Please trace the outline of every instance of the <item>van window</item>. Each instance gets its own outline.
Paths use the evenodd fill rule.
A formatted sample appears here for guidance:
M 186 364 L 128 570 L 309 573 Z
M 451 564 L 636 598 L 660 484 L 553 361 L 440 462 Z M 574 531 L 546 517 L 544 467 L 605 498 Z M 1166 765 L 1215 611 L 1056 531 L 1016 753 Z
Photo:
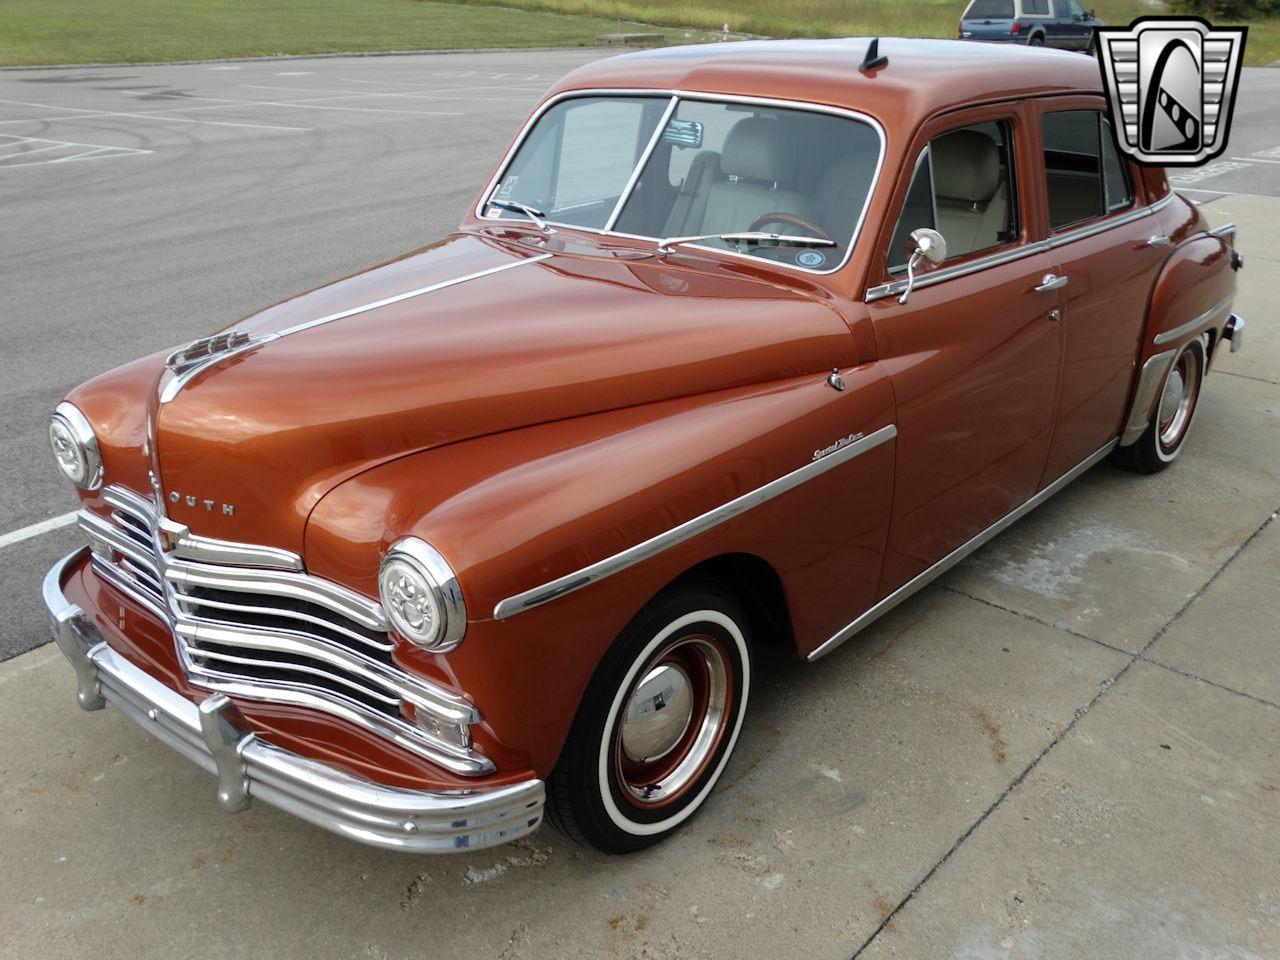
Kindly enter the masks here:
M 1012 19 L 1014 15 L 1014 5 L 1013 0 L 973 0 L 963 15 L 963 19 Z

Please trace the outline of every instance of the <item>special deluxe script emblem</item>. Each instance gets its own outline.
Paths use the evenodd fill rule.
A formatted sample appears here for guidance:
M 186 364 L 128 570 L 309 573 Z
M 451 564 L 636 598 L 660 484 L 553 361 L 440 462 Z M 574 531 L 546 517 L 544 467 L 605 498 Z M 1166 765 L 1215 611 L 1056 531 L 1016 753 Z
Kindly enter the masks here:
M 835 443 L 819 450 L 814 450 L 812 460 L 816 461 L 832 454 L 864 438 L 864 433 L 859 432 L 840 439 Z
M 170 491 L 167 497 L 170 503 L 177 505 L 183 503 L 187 506 L 194 508 L 202 506 L 209 512 L 215 512 L 215 507 L 219 508 L 222 514 L 228 516 L 234 516 L 236 508 L 234 504 L 207 499 L 203 499 L 195 495 L 184 495 L 176 491 Z

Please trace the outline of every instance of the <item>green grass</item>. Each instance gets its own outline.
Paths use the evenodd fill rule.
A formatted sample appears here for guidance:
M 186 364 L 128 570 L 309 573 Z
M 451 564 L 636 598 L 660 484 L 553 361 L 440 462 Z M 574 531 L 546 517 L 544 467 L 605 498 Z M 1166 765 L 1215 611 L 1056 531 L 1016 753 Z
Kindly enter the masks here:
M 0 0 L 0 66 L 101 62 L 138 62 L 295 54 L 490 47 L 539 47 L 595 45 L 597 35 L 613 32 L 619 17 L 624 30 L 649 30 L 637 24 L 657 24 L 668 43 L 702 39 L 727 22 L 733 32 L 778 37 L 817 37 L 859 35 L 953 36 L 963 0 L 543 0 L 128 0 Z M 1245 62 L 1257 66 L 1280 60 L 1280 18 L 1251 23 Z M 1110 24 L 1126 24 L 1136 16 L 1160 11 L 1139 0 L 1096 0 L 1097 13 Z
M 82 63 L 142 62 L 296 54 L 491 47 L 541 47 L 596 45 L 596 36 L 616 30 L 612 13 L 605 18 L 415 0 L 97 0 L 0 0 L 0 66 Z M 670 38 L 683 40 L 685 31 L 663 30 Z
M 483 5 L 518 7 L 525 10 L 559 12 L 607 18 L 617 16 L 640 22 L 715 31 L 727 22 L 732 32 L 777 37 L 824 37 L 872 35 L 938 37 L 954 37 L 959 17 L 967 0 L 704 0 L 700 3 L 689 0 L 453 0 L 470 6 Z M 1252 23 L 1246 47 L 1246 62 L 1250 65 L 1266 65 L 1280 59 L 1280 17 Z M 1084 0 L 1107 24 L 1126 25 L 1139 16 L 1169 12 L 1137 0 Z

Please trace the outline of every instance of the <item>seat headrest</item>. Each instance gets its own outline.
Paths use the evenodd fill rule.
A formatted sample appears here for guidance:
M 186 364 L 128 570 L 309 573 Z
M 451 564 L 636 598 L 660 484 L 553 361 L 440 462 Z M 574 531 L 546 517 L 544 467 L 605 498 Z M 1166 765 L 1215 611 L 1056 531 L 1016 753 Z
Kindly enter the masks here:
M 945 134 L 933 140 L 930 145 L 935 195 L 940 199 L 959 201 L 969 204 L 984 204 L 990 200 L 999 186 L 1000 174 L 1000 162 L 998 148 L 990 136 L 976 130 L 962 129 Z
M 736 122 L 725 138 L 720 161 L 724 175 L 787 185 L 792 181 L 797 161 L 797 150 L 794 137 L 788 136 L 779 121 L 749 116 Z

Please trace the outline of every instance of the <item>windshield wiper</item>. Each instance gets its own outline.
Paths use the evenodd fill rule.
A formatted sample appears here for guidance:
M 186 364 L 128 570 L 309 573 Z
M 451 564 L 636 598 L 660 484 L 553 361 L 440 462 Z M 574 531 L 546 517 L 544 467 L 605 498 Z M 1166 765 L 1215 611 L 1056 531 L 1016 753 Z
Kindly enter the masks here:
M 682 244 L 695 243 L 711 239 L 716 239 L 741 246 L 746 244 L 764 246 L 834 247 L 839 245 L 834 241 L 824 238 L 753 231 L 669 238 L 660 240 L 657 248 L 658 252 L 666 254 L 674 252 L 674 246 Z
M 544 221 L 545 213 L 531 206 L 519 202 L 499 199 L 490 199 L 486 204 L 505 210 L 523 214 L 531 220 L 537 228 L 547 235 L 551 235 L 557 232 Z

